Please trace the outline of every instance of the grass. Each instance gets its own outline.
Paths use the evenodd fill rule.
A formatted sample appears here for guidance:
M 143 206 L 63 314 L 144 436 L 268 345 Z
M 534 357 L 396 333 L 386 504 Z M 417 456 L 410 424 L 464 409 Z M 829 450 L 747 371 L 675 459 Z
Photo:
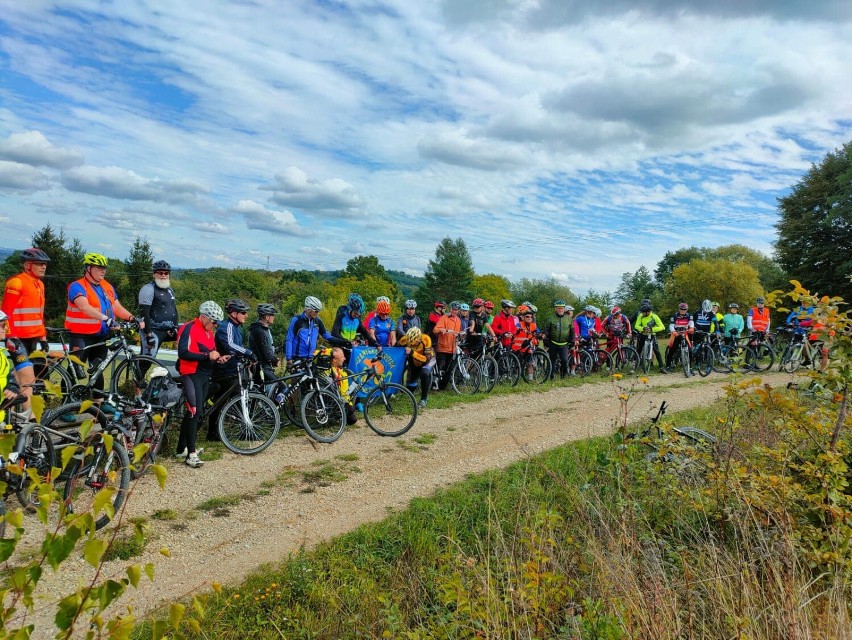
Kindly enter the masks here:
M 437 441 L 437 436 L 433 434 L 429 433 L 423 433 L 414 438 L 414 440 L 417 444 L 427 446 L 433 444 Z
M 173 509 L 162 509 L 154 512 L 150 517 L 155 520 L 166 521 L 172 521 L 177 520 L 179 516 L 178 512 Z
M 116 536 L 108 547 L 103 556 L 103 561 L 122 560 L 128 560 L 142 554 L 148 541 L 150 536 L 146 528 L 142 526 L 141 534 L 123 535 Z
M 195 506 L 195 509 L 199 511 L 212 511 L 238 505 L 242 500 L 244 496 L 234 494 L 230 495 L 220 496 L 213 497 Z

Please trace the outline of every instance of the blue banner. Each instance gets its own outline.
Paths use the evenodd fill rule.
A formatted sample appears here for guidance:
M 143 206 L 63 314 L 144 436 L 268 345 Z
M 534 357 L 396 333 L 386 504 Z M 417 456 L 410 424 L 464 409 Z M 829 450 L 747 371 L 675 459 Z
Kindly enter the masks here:
M 378 370 L 385 382 L 391 382 L 402 384 L 406 358 L 404 347 L 383 347 L 383 359 L 377 362 L 377 348 L 368 346 L 353 347 L 348 367 L 354 374 L 371 367 L 375 362 Z M 360 392 L 359 396 L 363 396 L 375 387 L 375 383 L 372 379 Z M 350 386 L 361 380 L 350 380 Z

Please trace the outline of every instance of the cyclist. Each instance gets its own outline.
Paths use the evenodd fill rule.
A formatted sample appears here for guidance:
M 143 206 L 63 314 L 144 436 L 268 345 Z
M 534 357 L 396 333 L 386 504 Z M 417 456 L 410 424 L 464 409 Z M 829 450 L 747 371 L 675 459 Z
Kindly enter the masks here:
M 618 305 L 612 307 L 610 314 L 602 321 L 602 327 L 604 332 L 607 337 L 606 350 L 612 352 L 616 347 L 616 340 L 619 338 L 628 338 L 628 343 L 632 333 L 632 327 L 629 319 L 622 311 Z
M 428 393 L 432 385 L 432 370 L 436 362 L 435 354 L 430 337 L 422 332 L 419 327 L 411 327 L 404 336 L 400 338 L 399 345 L 405 347 L 407 370 L 406 386 L 413 392 L 417 387 L 417 382 L 420 381 L 421 394 L 419 406 L 424 409 L 427 405 Z
M 396 332 L 397 342 L 405 335 L 410 328 L 415 327 L 422 329 L 420 318 L 416 314 L 417 302 L 412 299 L 407 299 L 404 304 L 404 312 L 399 318 L 396 323 Z
M 739 305 L 735 302 L 729 303 L 729 313 L 724 316 L 723 320 L 725 341 L 729 344 L 733 344 L 737 336 L 742 336 L 745 324 L 743 319 L 739 312 Z
M 446 302 L 439 300 L 434 303 L 434 310 L 429 314 L 426 325 L 425 333 L 431 336 L 434 336 L 434 329 L 439 320 L 444 316 L 444 312 L 446 308 Z
M 19 393 L 19 387 L 15 377 L 12 360 L 4 345 L 9 324 L 7 314 L 0 310 L 0 389 L 3 393 L 3 397 L 7 400 L 14 398 Z M 0 407 L 0 424 L 5 420 L 5 411 Z
M 576 340 L 581 340 L 592 341 L 598 338 L 599 332 L 596 327 L 596 321 L 595 306 L 587 305 L 581 313 L 576 317 L 576 329 L 577 331 Z
M 758 297 L 755 302 L 755 306 L 750 309 L 747 315 L 746 321 L 749 331 L 753 332 L 760 332 L 765 333 L 769 331 L 770 323 L 770 315 L 769 310 L 765 306 L 765 299 L 762 297 Z
M 336 338 L 347 342 L 349 347 L 354 346 L 362 342 L 375 347 L 375 342 L 360 320 L 365 308 L 364 302 L 360 295 L 351 292 L 346 304 L 339 307 L 331 330 L 331 335 Z M 347 350 L 347 347 L 341 347 Z
M 716 321 L 716 315 L 712 308 L 712 303 L 708 298 L 702 301 L 701 310 L 692 315 L 692 318 L 695 331 L 701 331 L 710 334 L 715 333 L 719 330 Z
M 349 347 L 352 342 L 334 336 L 327 330 L 323 322 L 318 316 L 323 307 L 321 302 L 316 296 L 307 296 L 304 301 L 304 311 L 292 319 L 289 326 L 285 342 L 285 356 L 288 363 L 295 359 L 302 359 L 312 357 L 316 349 L 319 336 L 334 346 Z
M 250 351 L 257 355 L 259 366 L 255 368 L 254 375 L 256 382 L 261 383 L 265 381 L 275 379 L 275 369 L 281 361 L 276 355 L 271 327 L 275 320 L 278 310 L 271 303 L 262 303 L 257 306 L 258 319 L 249 326 L 248 335 L 248 347 Z M 271 383 L 267 383 L 264 388 L 268 391 Z
M 720 310 L 720 304 L 714 300 L 711 305 L 711 310 L 714 316 L 717 329 L 717 332 L 724 333 L 724 317 Z
M 396 343 L 395 323 L 390 317 L 391 307 L 390 303 L 385 301 L 377 302 L 375 314 L 369 322 L 368 328 L 371 337 L 377 344 L 379 348 L 384 347 L 393 347 Z
M 177 369 L 181 376 L 186 408 L 180 428 L 176 457 L 185 459 L 185 464 L 193 468 L 201 467 L 203 463 L 198 456 L 203 449 L 198 449 L 196 445 L 197 427 L 204 414 L 210 383 L 214 363 L 225 364 L 232 356 L 222 355 L 216 350 L 215 332 L 217 326 L 225 316 L 220 306 L 212 301 L 206 301 L 199 306 L 199 314 L 194 320 L 181 326 L 177 336 L 177 348 L 178 354 Z
M 69 332 L 69 346 L 83 361 L 102 360 L 108 356 L 107 345 L 103 344 L 118 318 L 128 321 L 134 320 L 134 316 L 122 306 L 113 287 L 104 279 L 107 268 L 107 257 L 96 253 L 86 253 L 82 262 L 84 270 L 83 277 L 69 284 L 67 296 L 67 306 L 64 326 Z M 94 383 L 102 389 L 103 383 L 103 375 Z M 140 328 L 144 328 L 144 323 L 140 323 Z
M 794 333 L 808 336 L 808 341 L 812 343 L 815 352 L 819 352 L 821 359 L 820 371 L 824 370 L 827 366 L 829 350 L 821 339 L 820 331 L 824 326 L 815 319 L 813 314 L 815 310 L 813 306 L 805 307 L 801 304 L 798 308 L 791 311 L 786 320 L 786 323 L 794 328 Z M 806 366 L 810 364 L 810 360 L 807 357 L 804 362 Z
M 544 336 L 553 367 L 551 374 L 551 379 L 555 379 L 556 371 L 558 368 L 562 379 L 567 375 L 575 375 L 571 369 L 570 346 L 574 341 L 574 330 L 575 324 L 572 316 L 567 311 L 567 304 L 562 299 L 554 301 L 554 313 L 548 320 L 544 328 Z
M 461 332 L 461 322 L 459 315 L 461 304 L 454 300 L 450 305 L 450 311 L 448 315 L 442 316 L 435 326 L 434 332 L 437 338 L 436 357 L 441 377 L 439 385 L 439 389 L 445 389 L 449 381 L 449 369 L 454 356 L 457 337 Z
M 469 334 L 470 330 L 472 326 L 470 315 L 470 306 L 466 303 L 460 303 L 460 312 L 459 317 L 461 321 L 462 325 L 462 333 Z
M 376 311 L 372 310 L 366 314 L 362 322 L 365 329 L 369 331 L 371 319 L 376 315 Z M 383 302 L 390 304 L 390 299 L 386 296 L 380 296 L 376 298 L 376 306 Z
M 145 325 L 144 338 L 141 343 L 141 353 L 156 356 L 160 345 L 166 341 L 171 341 L 175 339 L 178 325 L 178 314 L 174 292 L 170 285 L 170 275 L 171 267 L 169 263 L 163 260 L 153 262 L 152 269 L 152 281 L 142 286 L 138 295 L 138 302 L 140 313 Z
M 536 346 L 536 340 L 537 326 L 535 320 L 535 315 L 531 307 L 525 304 L 522 304 L 517 308 L 519 323 L 513 339 L 512 350 L 518 353 L 520 357 L 535 350 Z M 526 375 L 528 379 L 532 379 L 534 365 L 531 361 L 527 367 Z
M 651 340 L 654 355 L 660 368 L 660 372 L 664 374 L 670 373 L 668 369 L 665 365 L 660 351 L 657 336 L 665 330 L 665 326 L 659 316 L 653 312 L 652 306 L 649 302 L 641 304 L 639 315 L 635 323 L 635 329 L 638 334 L 638 348 L 641 355 L 646 340 Z
M 472 313 L 468 330 L 467 345 L 472 352 L 481 349 L 483 337 L 486 333 L 494 337 L 494 332 L 489 323 L 490 319 L 488 312 L 484 310 L 485 301 L 481 298 L 477 298 L 472 301 Z
M 688 304 L 685 302 L 680 302 L 678 306 L 678 312 L 671 317 L 669 327 L 670 337 L 666 351 L 666 367 L 670 368 L 675 354 L 679 348 L 681 340 L 686 339 L 689 344 L 690 341 L 688 335 L 694 333 L 694 321 L 688 311 Z
M 330 371 L 338 389 L 345 408 L 347 425 L 350 426 L 357 422 L 357 413 L 355 407 L 350 403 L 348 393 L 349 385 L 347 374 L 343 367 L 346 360 L 346 355 L 342 347 L 336 346 L 332 348 L 320 350 L 320 353 L 328 353 L 332 356 L 331 367 Z
M 488 314 L 488 322 L 489 326 L 493 317 L 494 303 L 489 300 L 485 300 L 483 306 L 484 312 Z
M 500 340 L 502 345 L 507 348 L 511 347 L 514 335 L 518 326 L 518 318 L 513 313 L 516 305 L 510 300 L 504 298 L 501 302 L 501 311 L 494 316 L 491 323 L 491 328 Z
M 43 280 L 50 258 L 45 252 L 34 247 L 23 250 L 21 256 L 23 271 L 6 281 L 2 305 L 2 310 L 8 318 L 8 329 L 5 340 L 6 346 L 13 360 L 16 379 L 27 399 L 23 406 L 27 419 L 31 416 L 30 399 L 32 392 L 31 384 L 35 381 L 37 373 L 41 378 L 46 360 L 37 358 L 38 371 L 34 369 L 30 354 L 48 351 L 47 334 L 44 321 L 45 291 Z

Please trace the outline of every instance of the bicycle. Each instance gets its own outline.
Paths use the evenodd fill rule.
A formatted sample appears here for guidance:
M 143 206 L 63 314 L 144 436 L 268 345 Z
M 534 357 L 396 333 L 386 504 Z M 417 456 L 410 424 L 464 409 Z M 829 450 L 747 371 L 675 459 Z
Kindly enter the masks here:
M 600 346 L 597 340 L 597 335 L 593 335 L 589 337 L 580 339 L 580 349 L 589 355 L 589 366 L 584 373 L 589 374 L 596 374 L 605 377 L 609 377 L 613 373 L 614 367 L 614 362 L 612 357 L 608 351 Z M 579 367 L 577 371 L 579 375 Z
M 691 358 L 690 356 L 692 347 L 686 327 L 679 326 L 675 328 L 675 332 L 680 338 L 678 351 L 673 354 L 672 365 L 680 364 L 684 373 L 685 377 L 689 378 L 692 374 L 691 367 Z
M 775 353 L 770 345 L 766 342 L 766 333 L 762 331 L 753 331 L 748 340 L 747 345 L 751 348 L 755 356 L 754 371 L 769 371 L 774 363 L 775 359 Z
M 521 368 L 520 361 L 516 355 L 510 350 L 503 346 L 502 342 L 498 339 L 494 339 L 493 344 L 486 349 L 488 355 L 492 356 L 497 361 L 497 376 L 496 383 L 505 386 L 513 387 L 517 385 L 520 378 Z
M 649 423 L 644 430 L 626 433 L 624 439 L 626 443 L 640 443 L 648 449 L 644 457 L 648 461 L 675 462 L 675 461 L 690 462 L 694 460 L 693 456 L 686 452 L 679 454 L 670 446 L 671 442 L 660 425 L 660 421 L 667 411 L 668 405 L 663 400 L 654 417 L 650 418 Z M 679 443 L 681 448 L 687 448 L 715 455 L 718 440 L 715 436 L 704 430 L 690 426 L 684 426 L 671 428 L 674 441 Z
M 652 334 L 652 330 L 649 326 L 642 330 L 641 348 L 637 350 L 639 359 L 638 364 L 638 369 L 645 375 L 649 374 L 653 361 L 654 354 L 653 347 L 653 342 L 657 338 Z M 638 335 L 634 333 L 638 341 L 639 339 Z
M 779 362 L 779 370 L 784 370 L 792 374 L 802 366 L 809 366 L 816 370 L 821 369 L 821 363 L 822 353 L 808 338 L 806 332 L 799 330 L 794 333 Z
M 748 373 L 753 371 L 757 358 L 752 349 L 746 345 L 740 344 L 737 339 L 738 333 L 737 329 L 731 329 L 729 342 L 725 343 L 716 333 L 711 336 L 711 347 L 714 353 L 713 370 L 719 373 Z
M 640 356 L 636 349 L 629 345 L 624 345 L 624 333 L 621 331 L 614 331 L 612 335 L 614 342 L 612 349 L 608 351 L 613 361 L 614 370 L 623 375 L 633 375 L 640 367 Z M 650 364 L 648 368 L 645 372 L 646 374 L 650 368 Z
M 701 377 L 706 377 L 713 371 L 714 355 L 712 347 L 710 343 L 710 334 L 704 331 L 696 330 L 694 335 L 695 337 L 694 345 L 691 352 L 692 359 L 696 369 Z
M 488 344 L 492 337 L 488 334 L 484 334 L 482 338 L 480 347 L 474 351 L 467 354 L 474 359 L 479 365 L 482 373 L 481 387 L 484 392 L 490 393 L 499 380 L 500 374 L 498 361 L 488 352 Z
M 402 435 L 411 429 L 415 423 L 418 415 L 417 401 L 412 393 L 403 385 L 385 381 L 383 374 L 379 367 L 386 357 L 380 352 L 375 360 L 370 362 L 365 370 L 344 376 L 341 380 L 364 378 L 359 383 L 349 389 L 346 396 L 342 401 L 354 404 L 369 383 L 375 382 L 375 386 L 366 392 L 366 396 L 360 401 L 363 405 L 363 412 L 366 423 L 379 436 L 394 437 Z
M 463 352 L 461 342 L 458 338 L 464 334 L 460 332 L 453 332 L 457 337 L 452 358 L 446 372 L 442 371 L 440 366 L 436 366 L 433 372 L 433 387 L 440 388 L 440 383 L 445 375 L 449 376 L 449 382 L 458 395 L 471 395 L 477 392 L 481 384 L 482 375 L 480 366 L 474 359 Z

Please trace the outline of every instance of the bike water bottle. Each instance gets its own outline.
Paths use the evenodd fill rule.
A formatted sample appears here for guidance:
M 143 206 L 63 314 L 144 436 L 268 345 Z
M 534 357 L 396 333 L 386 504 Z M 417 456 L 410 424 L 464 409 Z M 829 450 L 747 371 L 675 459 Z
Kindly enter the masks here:
M 289 387 L 286 383 L 279 383 L 279 389 L 278 393 L 274 396 L 274 402 L 277 404 L 281 404 L 284 400 L 288 391 Z

